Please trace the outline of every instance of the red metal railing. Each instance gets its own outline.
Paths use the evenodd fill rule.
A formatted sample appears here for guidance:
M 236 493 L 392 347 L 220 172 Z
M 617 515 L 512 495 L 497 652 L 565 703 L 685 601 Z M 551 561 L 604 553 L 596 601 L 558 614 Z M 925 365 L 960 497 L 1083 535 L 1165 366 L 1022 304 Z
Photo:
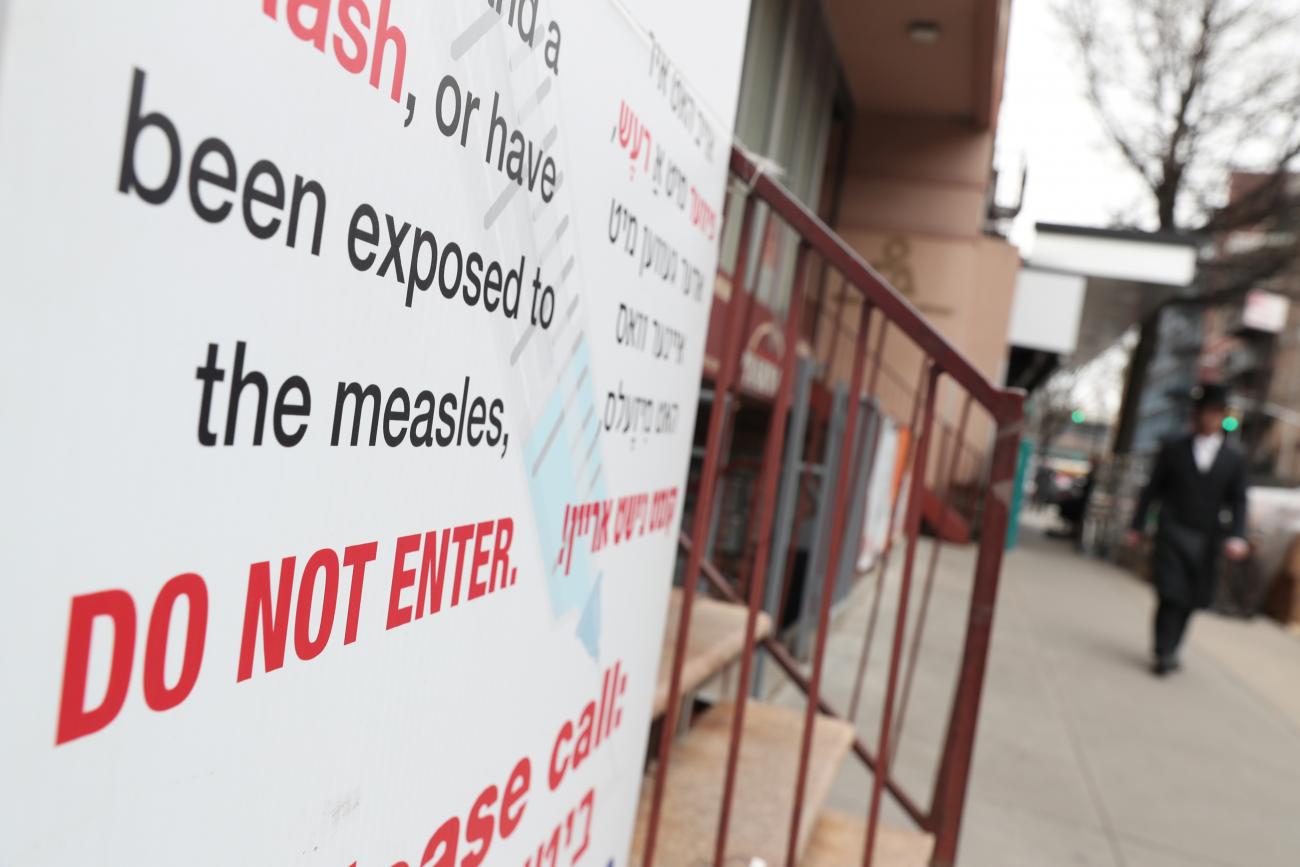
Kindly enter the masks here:
M 1022 417 L 1023 394 L 995 386 L 849 246 L 738 149 L 732 149 L 731 171 L 743 189 L 743 208 L 731 299 L 725 309 L 724 345 L 717 370 L 690 530 L 683 533 L 684 574 L 681 613 L 669 678 L 669 699 L 660 731 L 641 864 L 654 865 L 666 786 L 682 709 L 682 677 L 693 608 L 701 577 L 718 597 L 748 606 L 713 853 L 715 867 L 726 860 L 747 702 L 750 698 L 756 652 L 763 651 L 806 698 L 795 779 L 771 781 L 771 785 L 794 787 L 785 861 L 795 865 L 817 714 L 856 722 L 888 575 L 891 545 L 878 558 L 872 599 L 847 712 L 836 709 L 823 692 L 833 597 L 846 538 L 857 538 L 847 526 L 854 460 L 865 460 L 869 486 L 877 436 L 865 454 L 856 454 L 861 401 L 850 398 L 835 479 L 834 504 L 824 574 L 807 578 L 821 581 L 810 660 L 802 663 L 776 633 L 760 637 L 758 625 L 770 565 L 784 563 L 790 552 L 772 550 L 774 518 L 805 305 L 805 284 L 817 258 L 823 282 L 834 273 L 859 296 L 855 316 L 842 293 L 835 310 L 827 377 L 832 377 L 842 332 L 855 342 L 847 375 L 849 397 L 877 397 L 882 369 L 897 383 L 906 381 L 886 361 L 886 348 L 920 353 L 920 375 L 904 414 L 910 417 L 905 463 L 909 470 L 901 541 L 903 561 L 896 579 L 898 599 L 888 643 L 888 656 L 874 749 L 855 733 L 851 750 L 871 774 L 861 863 L 872 865 L 885 793 L 921 828 L 934 835 L 933 866 L 946 867 L 955 861 L 975 736 Z M 742 582 L 735 582 L 704 557 L 721 469 L 721 451 L 737 400 L 743 336 L 756 300 L 745 288 L 751 240 L 768 232 L 755 233 L 753 224 L 759 212 L 798 238 L 793 282 L 786 315 L 780 382 L 772 404 L 757 496 L 751 518 L 753 554 Z M 966 495 L 957 511 L 978 524 L 978 548 L 956 678 L 928 806 L 891 773 L 915 684 L 924 628 L 932 605 L 942 533 L 934 535 L 916 608 L 910 604 L 926 493 L 954 507 L 958 490 Z M 982 413 L 986 442 L 971 434 L 974 410 Z M 942 417 L 941 405 L 960 405 L 956 423 Z M 889 539 L 894 539 L 896 510 L 891 503 Z M 931 448 L 938 453 L 931 473 Z

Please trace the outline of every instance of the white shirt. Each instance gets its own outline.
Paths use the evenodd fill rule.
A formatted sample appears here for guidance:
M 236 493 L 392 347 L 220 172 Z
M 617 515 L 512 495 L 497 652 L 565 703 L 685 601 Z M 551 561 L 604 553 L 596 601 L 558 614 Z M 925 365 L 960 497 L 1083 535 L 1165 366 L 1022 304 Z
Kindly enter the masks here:
M 1215 434 L 1207 436 L 1194 436 L 1192 445 L 1194 458 L 1198 470 L 1202 473 L 1207 473 L 1213 465 L 1223 441 L 1223 434 Z

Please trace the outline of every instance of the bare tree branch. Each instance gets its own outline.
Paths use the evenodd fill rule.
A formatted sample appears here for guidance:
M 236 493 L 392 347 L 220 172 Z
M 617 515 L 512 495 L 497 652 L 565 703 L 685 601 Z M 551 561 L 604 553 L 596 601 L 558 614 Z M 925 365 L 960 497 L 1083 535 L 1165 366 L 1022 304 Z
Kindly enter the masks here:
M 1296 15 L 1284 15 L 1268 0 L 1059 0 L 1055 11 L 1080 60 L 1084 90 L 1108 139 L 1150 192 L 1150 201 L 1159 229 L 1182 231 L 1215 231 L 1241 220 L 1242 211 L 1256 212 L 1262 192 L 1251 206 L 1221 215 L 1229 176 L 1233 171 L 1283 172 L 1300 157 L 1300 67 L 1294 51 L 1300 36 Z

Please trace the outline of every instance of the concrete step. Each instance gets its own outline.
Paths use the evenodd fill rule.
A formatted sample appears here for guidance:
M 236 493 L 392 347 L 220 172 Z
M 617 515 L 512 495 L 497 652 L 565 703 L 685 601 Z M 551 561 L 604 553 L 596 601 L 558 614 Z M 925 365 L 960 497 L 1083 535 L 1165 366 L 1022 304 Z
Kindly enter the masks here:
M 842 867 L 861 864 L 865 842 L 866 821 L 828 810 L 820 814 L 807 850 L 800 867 Z M 881 823 L 878 828 L 872 867 L 926 867 L 932 854 L 933 836 L 918 830 L 906 829 Z
M 697 593 L 692 610 L 692 617 L 682 674 L 681 691 L 684 696 L 692 693 L 712 677 L 738 659 L 743 649 L 747 609 L 743 606 L 713 599 Z M 681 618 L 682 592 L 680 588 L 673 588 L 662 647 L 654 703 L 654 717 L 660 717 L 666 709 L 674 650 Z M 771 621 L 767 614 L 760 612 L 756 624 L 756 642 L 770 633 Z
M 740 864 L 750 864 L 755 857 L 771 867 L 784 864 L 804 712 L 750 701 L 746 708 L 728 842 L 728 856 Z M 733 705 L 723 702 L 698 716 L 693 727 L 674 746 L 662 811 L 655 862 L 664 867 L 688 867 L 711 864 L 720 808 Z M 839 768 L 851 748 L 853 729 L 847 722 L 819 715 L 815 722 L 798 850 L 802 852 L 813 832 L 813 828 Z M 653 786 L 653 775 L 643 783 L 630 863 L 640 864 Z

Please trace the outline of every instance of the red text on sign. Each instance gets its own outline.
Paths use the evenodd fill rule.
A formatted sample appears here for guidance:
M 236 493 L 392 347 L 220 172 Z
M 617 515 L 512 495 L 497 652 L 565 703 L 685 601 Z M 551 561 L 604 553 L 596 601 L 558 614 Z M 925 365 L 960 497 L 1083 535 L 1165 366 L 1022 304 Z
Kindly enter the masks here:
M 292 33 L 300 39 L 310 43 L 323 53 L 332 30 L 332 53 L 339 65 L 351 74 L 362 74 L 366 68 L 368 55 L 371 59 L 369 81 L 372 87 L 379 90 L 386 53 L 391 47 L 395 63 L 391 83 L 390 96 L 393 101 L 400 102 L 406 57 L 406 41 L 402 30 L 389 23 L 390 0 L 378 0 L 378 13 L 372 34 L 370 4 L 364 0 L 339 0 L 335 8 L 334 0 L 286 0 L 285 17 Z M 262 0 L 263 13 L 278 21 L 279 0 Z M 334 7 L 334 20 L 331 28 L 330 7 Z
M 283 666 L 290 633 L 291 609 L 293 647 L 298 658 L 305 661 L 319 656 L 331 639 L 340 601 L 340 588 L 344 572 L 348 573 L 344 645 L 356 640 L 361 597 L 367 564 L 376 559 L 377 541 L 348 546 L 340 556 L 333 548 L 324 548 L 312 553 L 300 570 L 296 556 L 281 559 L 276 584 L 272 585 L 272 564 L 268 561 L 254 563 L 250 569 L 237 678 L 241 682 L 252 676 L 255 655 L 260 635 L 263 651 L 264 671 L 270 672 Z M 321 599 L 318 619 L 313 623 L 313 604 L 318 595 Z
M 597 552 L 610 545 L 620 545 L 633 537 L 671 528 L 679 490 L 675 487 L 653 492 L 625 495 L 616 499 L 607 499 L 566 506 L 560 546 L 556 566 L 563 566 L 565 575 L 570 573 L 572 556 L 577 540 L 589 535 L 591 552 Z
M 576 729 L 572 721 L 566 720 L 561 727 L 553 744 L 548 771 L 548 784 L 551 791 L 559 787 L 568 771 L 576 771 L 597 748 L 622 724 L 621 699 L 626 690 L 628 675 L 621 670 L 621 662 L 616 662 L 614 666 L 604 671 L 600 699 L 588 702 L 579 715 Z
M 65 662 L 55 742 L 61 744 L 101 730 L 115 719 L 126 702 L 133 667 L 137 617 L 135 602 L 127 591 L 114 589 L 73 597 L 71 604 Z M 196 683 L 203 657 L 208 616 L 208 596 L 205 581 L 196 573 L 183 573 L 168 580 L 155 599 L 149 621 L 143 657 L 143 690 L 146 704 L 155 711 L 169 710 L 187 698 Z M 112 628 L 108 686 L 96 706 L 87 707 L 87 682 L 91 661 L 92 632 L 97 628 Z M 187 610 L 183 656 L 176 683 L 168 686 L 165 675 L 169 640 L 177 603 L 184 600 Z
M 557 867 L 561 862 L 560 855 L 562 851 L 571 853 L 567 863 L 575 866 L 590 846 L 590 834 L 594 807 L 595 789 L 589 789 L 579 804 L 569 810 L 564 820 L 553 829 L 549 837 L 539 845 L 534 855 L 530 855 L 525 862 L 524 867 Z
M 513 538 L 513 521 L 509 516 L 397 538 L 389 597 L 387 630 L 404 625 L 427 614 L 436 614 L 445 606 L 453 607 L 514 585 L 517 579 L 517 569 L 510 566 L 510 548 Z M 414 584 L 417 588 L 413 609 L 407 592 Z
M 447 818 L 430 836 L 418 861 L 397 860 L 391 867 L 477 867 L 484 862 L 495 839 L 507 839 L 514 833 L 524 815 L 531 779 L 531 764 L 526 756 L 516 763 L 503 787 L 489 785 L 481 790 L 464 817 L 457 815 Z M 358 867 L 359 861 L 353 861 L 350 867 Z

